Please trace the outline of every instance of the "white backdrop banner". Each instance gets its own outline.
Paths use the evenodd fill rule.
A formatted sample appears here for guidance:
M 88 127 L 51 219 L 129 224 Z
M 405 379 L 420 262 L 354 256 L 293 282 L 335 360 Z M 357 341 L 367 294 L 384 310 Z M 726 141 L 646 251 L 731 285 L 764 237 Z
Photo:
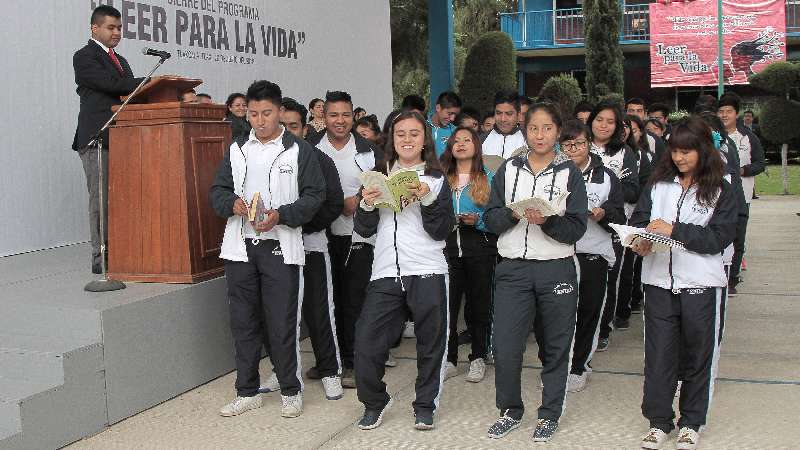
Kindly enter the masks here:
M 0 212 L 0 257 L 88 240 L 87 192 L 79 156 L 70 149 L 76 125 L 78 106 L 71 56 L 90 39 L 89 19 L 92 9 L 100 3 L 113 5 L 122 12 L 123 39 L 116 50 L 127 58 L 136 76 L 144 76 L 158 59 L 141 53 L 144 46 L 167 51 L 173 55 L 156 74 L 172 74 L 205 80 L 196 91 L 210 94 L 216 103 L 223 103 L 231 92 L 244 92 L 252 81 L 263 78 L 278 83 L 285 94 L 307 105 L 310 98 L 323 97 L 327 90 L 345 90 L 352 95 L 354 103 L 382 119 L 392 108 L 389 8 L 388 1 L 364 0 L 236 0 L 152 0 L 134 1 L 108 0 L 7 0 L 4 4 L 4 27 L 0 27 L 1 55 L 7 66 L 0 75 L 3 118 L 0 122 Z

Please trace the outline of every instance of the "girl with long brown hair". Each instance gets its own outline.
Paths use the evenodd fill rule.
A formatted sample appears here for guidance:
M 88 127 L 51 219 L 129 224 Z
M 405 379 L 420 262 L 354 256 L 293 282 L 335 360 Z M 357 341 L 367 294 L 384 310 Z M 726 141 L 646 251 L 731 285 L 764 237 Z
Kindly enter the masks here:
M 723 250 L 735 239 L 738 214 L 738 205 L 730 184 L 723 178 L 725 170 L 719 152 L 715 149 L 711 129 L 701 118 L 691 116 L 675 125 L 668 141 L 670 153 L 658 161 L 649 184 L 645 189 L 629 223 L 680 242 L 684 246 L 653 254 L 651 242 L 642 240 L 633 245 L 633 250 L 643 257 L 642 274 L 645 302 L 645 374 L 642 413 L 650 421 L 650 429 L 641 442 L 642 448 L 659 449 L 674 427 L 675 413 L 672 406 L 679 373 L 683 381 L 680 393 L 677 449 L 693 449 L 697 447 L 701 428 L 705 426 L 713 392 L 717 369 L 722 297 L 728 281 L 723 266 Z
M 471 339 L 470 367 L 465 381 L 481 382 L 485 375 L 485 360 L 487 356 L 491 323 L 491 290 L 497 251 L 497 236 L 487 231 L 483 217 L 489 198 L 492 175 L 483 165 L 481 143 L 477 133 L 471 128 L 459 127 L 449 139 L 441 160 L 443 171 L 453 191 L 453 206 L 457 219 L 456 228 L 448 236 L 446 250 L 449 266 L 449 300 L 450 328 L 446 377 L 457 375 L 458 347 L 457 325 L 462 296 L 465 297 L 465 319 Z
M 447 284 L 448 268 L 444 253 L 445 241 L 455 223 L 451 200 L 451 190 L 440 169 L 430 131 L 424 118 L 418 112 L 402 112 L 391 122 L 384 160 L 376 165 L 376 169 L 390 175 L 399 170 L 415 170 L 419 178 L 418 185 L 408 187 L 419 201 L 402 205 L 398 212 L 390 208 L 376 208 L 375 203 L 381 194 L 378 188 L 364 188 L 354 222 L 355 232 L 364 237 L 376 236 L 373 265 L 364 305 L 356 325 L 355 354 L 355 370 L 358 397 L 365 407 L 364 415 L 358 424 L 360 429 L 368 430 L 380 426 L 386 409 L 391 405 L 391 398 L 387 392 L 383 377 L 389 349 L 398 336 L 408 308 L 415 324 L 418 375 L 416 385 L 416 398 L 413 404 L 416 429 L 426 430 L 434 428 L 434 414 L 438 406 L 444 377 L 443 367 L 447 351 L 448 307 Z

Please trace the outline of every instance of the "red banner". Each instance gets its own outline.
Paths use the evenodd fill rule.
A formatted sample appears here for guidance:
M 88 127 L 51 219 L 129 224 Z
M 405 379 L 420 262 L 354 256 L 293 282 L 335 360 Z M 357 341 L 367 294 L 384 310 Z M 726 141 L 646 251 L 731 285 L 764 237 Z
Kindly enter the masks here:
M 686 2 L 676 1 L 667 4 L 655 3 L 649 5 L 650 17 L 650 36 L 651 87 L 696 86 L 718 85 L 718 43 L 717 0 L 695 0 Z M 747 84 L 749 75 L 758 72 L 771 62 L 785 59 L 786 33 L 785 0 L 738 0 L 734 1 L 723 1 L 723 63 L 725 84 Z

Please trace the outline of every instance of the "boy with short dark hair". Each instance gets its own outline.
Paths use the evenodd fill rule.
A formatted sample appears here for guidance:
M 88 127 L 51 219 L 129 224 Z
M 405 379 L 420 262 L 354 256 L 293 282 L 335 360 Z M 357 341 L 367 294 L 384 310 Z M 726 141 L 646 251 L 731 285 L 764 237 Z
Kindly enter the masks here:
M 302 412 L 302 384 L 299 350 L 300 313 L 302 306 L 301 288 L 303 281 L 301 268 L 306 262 L 301 228 L 312 219 L 325 199 L 326 184 L 319 163 L 310 146 L 285 130 L 279 121 L 282 97 L 280 87 L 263 79 L 252 84 L 246 94 L 248 119 L 252 126 L 250 134 L 231 144 L 220 165 L 210 191 L 211 204 L 216 213 L 227 220 L 219 258 L 224 259 L 229 301 L 231 326 L 235 347 L 237 397 L 219 411 L 223 417 L 235 416 L 262 405 L 259 389 L 259 366 L 265 331 L 269 336 L 270 354 L 281 390 L 282 417 L 298 417 Z M 255 193 L 259 193 L 266 209 L 263 217 L 250 222 L 249 211 Z

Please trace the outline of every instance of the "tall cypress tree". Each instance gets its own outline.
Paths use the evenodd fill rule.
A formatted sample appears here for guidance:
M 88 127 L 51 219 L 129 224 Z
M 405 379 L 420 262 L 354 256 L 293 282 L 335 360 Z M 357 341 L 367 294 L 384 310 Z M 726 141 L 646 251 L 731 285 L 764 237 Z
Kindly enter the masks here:
M 619 36 L 621 13 L 619 0 L 585 0 L 583 6 L 583 13 L 585 26 L 586 74 L 586 84 L 587 94 L 590 99 L 596 99 L 601 93 L 597 92 L 597 85 L 605 85 L 610 92 L 623 94 L 624 87 L 623 54 L 619 42 Z

